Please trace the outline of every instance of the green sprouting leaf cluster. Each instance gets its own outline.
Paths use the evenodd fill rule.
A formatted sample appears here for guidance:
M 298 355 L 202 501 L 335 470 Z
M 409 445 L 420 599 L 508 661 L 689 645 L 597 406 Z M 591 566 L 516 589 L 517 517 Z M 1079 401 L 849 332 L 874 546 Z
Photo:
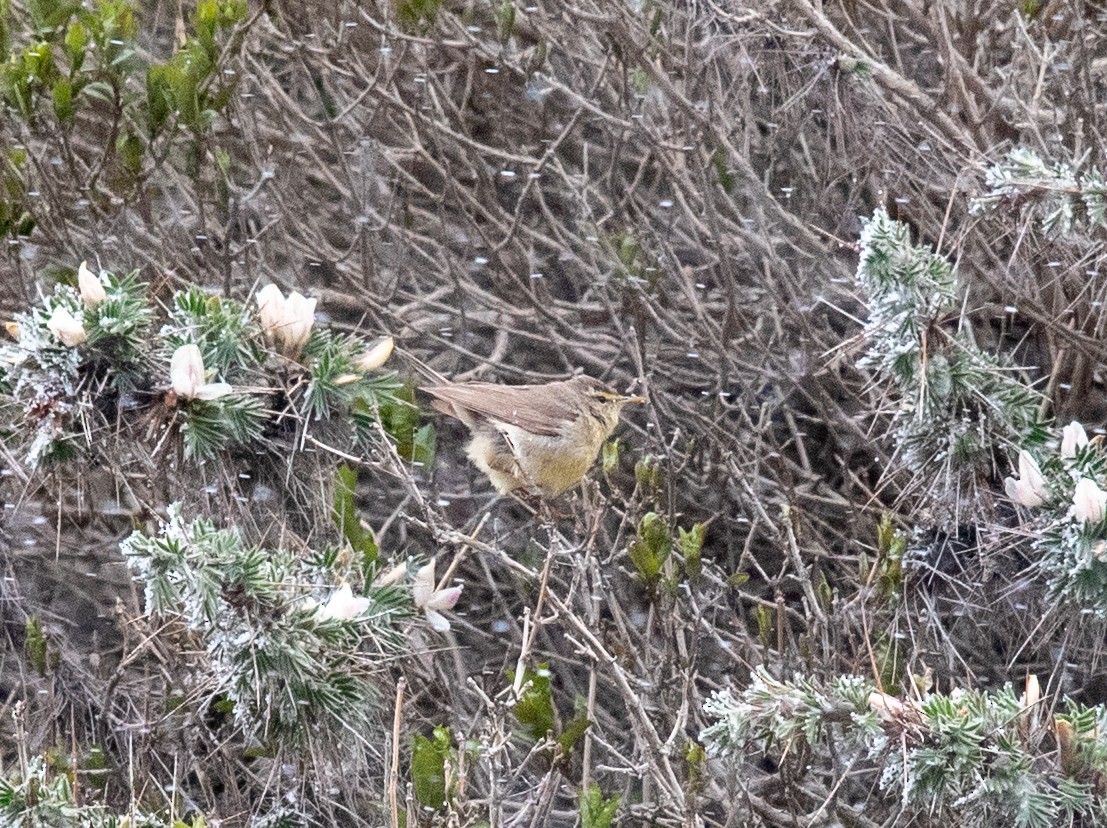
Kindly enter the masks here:
M 357 513 L 355 501 L 357 482 L 356 470 L 343 463 L 337 468 L 332 515 L 333 519 L 342 537 L 358 557 L 362 575 L 367 579 L 373 571 L 379 556 L 379 549 L 371 531 L 362 524 Z
M 1086 231 L 1107 226 L 1107 182 L 1102 171 L 1092 165 L 1080 173 L 1067 161 L 1048 162 L 1031 149 L 1018 147 L 1011 150 L 1006 157 L 989 168 L 986 174 L 987 191 L 973 200 L 970 210 L 978 214 L 1012 207 L 1016 209 L 1028 208 L 1036 212 L 1043 233 L 1067 235 L 1077 230 Z
M 554 730 L 555 717 L 551 690 L 549 665 L 541 662 L 535 670 L 527 669 L 523 675 L 524 689 L 514 706 L 515 717 L 525 729 L 529 737 L 536 742 L 543 742 L 548 734 Z
M 24 655 L 28 663 L 39 675 L 44 677 L 56 670 L 60 656 L 43 627 L 40 618 L 32 615 L 25 624 Z
M 713 723 L 700 734 L 708 754 L 739 762 L 753 751 L 776 756 L 832 751 L 839 761 L 853 756 L 856 782 L 868 786 L 876 782 L 885 795 L 885 807 L 926 824 L 1009 825 L 1044 828 L 1062 824 L 1098 824 L 1107 808 L 1100 781 L 1107 770 L 1107 711 L 1103 707 L 1087 708 L 1067 700 L 1060 702 L 1051 722 L 1036 696 L 1037 680 L 1020 696 L 1009 686 L 993 692 L 959 689 L 906 701 L 878 692 L 871 682 L 852 675 L 826 680 L 806 678 L 780 682 L 760 667 L 752 674 L 750 687 L 736 695 L 725 689 L 713 695 L 703 708 Z
M 74 183 L 97 197 L 96 182 L 106 174 L 117 192 L 127 193 L 187 138 L 191 142 L 208 135 L 213 119 L 227 108 L 238 79 L 234 71 L 224 71 L 224 62 L 247 14 L 246 0 L 201 0 L 191 18 L 192 35 L 163 61 L 152 59 L 138 44 L 140 8 L 131 0 L 96 0 L 87 4 L 71 0 L 32 0 L 23 7 L 26 19 L 11 29 L 22 34 L 14 39 L 4 24 L 0 24 L 0 102 L 11 125 L 22 140 L 65 141 L 62 157 L 72 168 Z M 0 167 L 0 232 L 13 237 L 29 235 L 35 225 L 34 215 L 25 199 L 30 171 L 23 149 L 8 151 Z M 16 13 L 6 2 L 0 9 L 5 19 Z M 94 136 L 95 141 L 72 140 Z M 185 157 L 196 157 L 192 147 Z
M 873 585 L 876 589 L 876 596 L 882 600 L 893 600 L 899 597 L 904 581 L 904 557 L 908 547 L 908 537 L 896 529 L 889 513 L 884 512 L 877 527 L 876 548 L 876 560 L 871 560 L 863 551 L 859 559 L 861 583 Z
M 234 80 L 226 81 L 217 70 L 223 45 L 219 37 L 245 18 L 247 11 L 246 0 L 200 0 L 193 17 L 193 34 L 166 62 L 149 66 L 146 85 L 147 101 L 147 129 L 152 138 L 166 128 L 172 115 L 178 123 L 194 133 L 205 132 L 219 113 L 225 109 L 235 88 Z
M 668 566 L 674 547 L 674 540 L 669 520 L 665 516 L 649 511 L 639 521 L 636 533 L 628 548 L 628 555 L 640 580 L 651 589 L 667 581 Z M 702 524 L 695 524 L 689 529 L 677 527 L 676 547 L 680 553 L 685 577 L 693 581 L 699 577 L 702 569 L 702 549 L 706 527 Z M 676 582 L 671 576 L 668 581 Z
M 370 589 L 355 612 L 328 609 L 341 591 L 319 581 L 319 570 L 289 551 L 258 548 L 244 543 L 236 531 L 219 529 L 206 519 L 184 520 L 176 507 L 170 507 L 168 519 L 155 536 L 135 532 L 120 546 L 130 568 L 144 585 L 147 613 L 179 616 L 202 640 L 221 690 L 233 705 L 236 721 L 251 735 L 266 744 L 274 742 L 298 745 L 321 736 L 336 738 L 348 728 L 366 729 L 376 710 L 377 694 L 371 678 L 384 656 L 397 654 L 402 640 L 393 628 L 411 613 L 410 599 L 400 599 L 395 589 Z M 321 606 L 314 597 L 328 592 L 332 599 Z
M 449 778 L 449 764 L 456 764 L 455 755 L 450 731 L 447 727 L 437 726 L 433 731 L 431 739 L 418 733 L 413 737 L 411 769 L 413 791 L 416 799 L 422 806 L 435 810 L 442 809 L 452 795 L 454 786 Z
M 432 423 L 419 424 L 419 410 L 415 402 L 415 388 L 413 384 L 407 383 L 401 386 L 390 386 L 388 398 L 380 400 L 379 416 L 385 430 L 395 442 L 398 454 L 420 468 L 431 468 L 434 464 L 436 431 Z M 363 406 L 354 406 L 355 419 L 361 423 L 362 431 L 368 434 L 374 422 L 374 418 L 363 416 L 373 412 Z
M 960 316 L 960 289 L 948 262 L 925 246 L 912 244 L 907 225 L 892 220 L 884 210 L 878 210 L 865 225 L 862 233 L 858 279 L 866 295 L 870 317 L 864 330 L 869 347 L 858 364 L 874 372 L 878 381 L 897 394 L 895 443 L 900 447 L 899 462 L 921 480 L 936 483 L 930 489 L 932 498 L 963 496 L 965 481 L 990 471 L 999 449 L 1035 434 L 1041 397 L 990 354 L 978 349 Z
M 25 202 L 27 195 L 27 188 L 25 183 L 27 158 L 27 151 L 22 148 L 12 148 L 0 153 L 0 236 L 14 238 L 30 235 L 35 225 L 35 221 Z
M 613 825 L 621 800 L 620 795 L 614 795 L 609 798 L 605 798 L 599 785 L 593 784 L 587 790 L 580 793 L 579 802 L 579 810 L 582 828 L 609 828 Z
M 544 662 L 538 664 L 535 669 L 526 669 L 522 678 L 522 689 L 513 707 L 515 718 L 523 728 L 523 734 L 528 741 L 541 744 L 551 736 L 556 747 L 556 759 L 561 760 L 570 755 L 591 724 L 581 708 L 559 731 L 558 722 L 553 698 L 550 666 Z M 508 677 L 514 681 L 517 677 L 509 670 Z M 585 703 L 580 698 L 578 707 Z
M 672 549 L 672 540 L 668 521 L 664 516 L 651 512 L 643 516 L 638 525 L 637 532 L 628 549 L 628 555 L 640 578 L 648 585 L 654 585 L 658 583 L 662 575 L 665 564 L 668 560 Z
M 431 27 L 435 22 L 442 0 L 392 0 L 393 7 L 397 20 L 403 28 L 411 32 L 421 32 Z
M 206 822 L 202 816 L 197 815 L 186 821 L 146 812 L 135 807 L 122 814 L 112 812 L 103 806 L 87 801 L 87 792 L 79 799 L 74 789 L 69 769 L 53 770 L 42 756 L 31 758 L 28 766 L 17 772 L 10 772 L 0 777 L 0 824 L 7 826 L 49 826 L 53 828 L 181 828 L 204 828 Z

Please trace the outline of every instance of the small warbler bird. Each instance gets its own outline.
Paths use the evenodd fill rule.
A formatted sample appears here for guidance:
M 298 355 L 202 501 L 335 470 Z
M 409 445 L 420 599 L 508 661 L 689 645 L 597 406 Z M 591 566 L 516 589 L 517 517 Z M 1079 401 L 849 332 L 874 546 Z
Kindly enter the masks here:
M 623 396 L 591 377 L 578 376 L 568 380 L 539 385 L 508 386 L 491 383 L 456 383 L 422 388 L 435 398 L 432 407 L 463 422 L 471 432 L 466 454 L 502 495 L 517 490 L 547 499 L 554 498 L 581 480 L 594 462 L 602 445 L 617 425 L 624 404 L 646 401 L 640 396 Z

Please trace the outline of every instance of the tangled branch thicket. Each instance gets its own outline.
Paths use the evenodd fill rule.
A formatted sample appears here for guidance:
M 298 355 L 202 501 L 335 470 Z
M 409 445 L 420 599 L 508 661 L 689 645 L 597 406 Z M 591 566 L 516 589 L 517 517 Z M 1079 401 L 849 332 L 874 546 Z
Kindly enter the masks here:
M 405 463 L 396 451 L 360 456 L 359 514 L 388 556 L 438 559 L 466 587 L 447 637 L 415 629 L 412 656 L 391 662 L 376 722 L 339 756 L 320 746 L 293 757 L 266 744 L 244 743 L 192 640 L 174 623 L 145 617 L 118 559 L 117 542 L 175 497 L 256 539 L 326 536 L 330 528 L 278 505 L 258 516 L 242 508 L 235 468 L 211 464 L 203 481 L 146 463 L 140 503 L 118 496 L 131 468 L 29 468 L 5 446 L 6 640 L 21 652 L 41 616 L 56 661 L 39 675 L 6 658 L 4 763 L 30 768 L 36 752 L 82 781 L 92 745 L 110 758 L 82 798 L 244 824 L 380 825 L 406 811 L 407 824 L 601 825 L 616 819 L 663 825 L 891 825 L 926 819 L 845 762 L 796 738 L 787 762 L 736 751 L 738 768 L 707 760 L 698 742 L 711 692 L 748 686 L 754 666 L 819 682 L 860 675 L 890 696 L 956 688 L 987 690 L 1037 673 L 1048 697 L 1104 702 L 1103 622 L 1055 600 L 1032 555 L 1034 532 L 1002 495 L 1007 455 L 992 451 L 965 476 L 915 475 L 892 438 L 897 389 L 859 366 L 867 308 L 855 277 L 862 220 L 881 206 L 955 268 L 960 293 L 922 330 L 921 357 L 945 330 L 1042 395 L 1038 418 L 1103 422 L 1104 230 L 1095 213 L 1043 224 L 1042 203 L 1057 204 L 1061 181 L 1098 184 L 1105 143 L 1107 22 L 1098 3 L 853 3 L 609 0 L 273 0 L 238 11 L 226 2 L 201 36 L 184 6 L 152 0 L 135 10 L 133 61 L 167 68 L 116 76 L 106 67 L 71 110 L 22 74 L 28 48 L 65 22 L 42 22 L 44 2 L 0 2 L 0 44 L 11 51 L 0 130 L 0 224 L 11 237 L 0 270 L 6 315 L 24 311 L 58 271 L 86 258 L 118 274 L 136 269 L 162 302 L 191 283 L 241 300 L 269 281 L 314 296 L 332 328 L 393 334 L 403 353 L 452 378 L 536 383 L 580 370 L 649 396 L 582 491 L 538 515 L 499 499 L 465 465 L 460 432 L 442 422 L 434 466 Z M 1027 162 L 1006 177 L 987 172 L 1013 149 L 1043 158 L 1040 180 Z M 322 477 L 287 475 L 288 503 L 321 497 Z M 88 440 L 112 440 L 112 416 L 89 425 Z M 204 60 L 212 71 L 181 93 Z M 1041 754 L 1067 745 L 1058 729 Z

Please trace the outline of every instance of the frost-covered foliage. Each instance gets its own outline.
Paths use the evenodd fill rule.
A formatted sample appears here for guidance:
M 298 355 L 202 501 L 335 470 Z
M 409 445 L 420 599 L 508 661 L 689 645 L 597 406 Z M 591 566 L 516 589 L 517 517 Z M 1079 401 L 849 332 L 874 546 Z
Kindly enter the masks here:
M 97 403 L 130 392 L 142 382 L 146 358 L 143 349 L 152 317 L 147 305 L 146 286 L 137 281 L 135 273 L 121 278 L 109 273 L 88 274 L 101 289 L 94 302 L 69 284 L 61 284 L 37 306 L 17 315 L 12 329 L 17 343 L 0 347 L 0 392 L 17 412 L 14 429 L 24 439 L 27 461 L 34 464 L 42 460 L 64 459 L 74 452 L 76 431 L 89 420 Z
M 1040 451 L 1036 457 L 1024 449 L 1019 453 L 1017 477 L 1009 477 L 1006 482 L 1007 493 L 1014 501 L 1028 510 L 1035 530 L 1033 545 L 1035 558 L 1057 595 L 1067 602 L 1107 618 L 1107 460 L 1101 439 L 1089 440 L 1083 427 L 1074 421 L 1062 430 L 1059 442 L 1049 451 Z
M 62 283 L 38 306 L 16 316 L 18 343 L 0 348 L 0 404 L 13 410 L 11 440 L 30 465 L 87 454 L 86 459 L 98 458 L 102 443 L 98 431 L 120 437 L 129 425 L 139 426 L 151 452 L 164 441 L 161 429 L 140 428 L 151 416 L 164 422 L 170 435 L 180 440 L 186 460 L 207 461 L 234 447 L 264 449 L 279 445 L 282 456 L 301 446 L 310 423 L 329 422 L 328 438 L 333 440 L 336 423 L 342 432 L 342 448 L 376 443 L 376 413 L 399 386 L 392 373 L 381 371 L 380 348 L 358 336 L 339 334 L 314 326 L 314 300 L 300 299 L 302 345 L 291 358 L 277 347 L 288 320 L 261 319 L 262 310 L 191 287 L 171 296 L 168 316 L 155 335 L 151 330 L 156 306 L 134 274 L 120 279 L 109 273 L 94 274 L 81 265 L 81 289 Z M 188 361 L 179 358 L 188 346 L 198 347 L 198 358 Z M 109 461 L 118 461 L 114 449 L 103 452 Z M 217 394 L 202 392 L 217 386 L 224 390 Z
M 146 812 L 135 807 L 123 814 L 115 813 L 101 805 L 81 801 L 74 788 L 69 772 L 61 769 L 51 770 L 42 757 L 33 757 L 19 773 L 0 777 L 0 826 L 48 826 L 52 828 L 203 828 L 205 823 L 201 816 L 188 822 Z
M 936 500 L 966 494 L 964 483 L 972 481 L 992 467 L 998 449 L 1021 440 L 1035 430 L 1040 397 L 1003 367 L 993 356 L 980 350 L 960 324 L 959 287 L 949 262 L 925 247 L 911 243 L 907 225 L 892 220 L 884 210 L 878 210 L 864 226 L 857 277 L 867 297 L 870 318 L 864 330 L 869 346 L 859 365 L 874 372 L 879 382 L 895 391 L 897 398 L 895 441 L 901 447 L 899 460 Z
M 1006 158 L 992 166 L 986 173 L 987 192 L 973 200 L 971 210 L 977 214 L 997 210 L 1010 204 L 1017 208 L 1028 205 L 1038 212 L 1043 231 L 1047 233 L 1069 234 L 1076 230 L 1087 231 L 1107 224 L 1107 184 L 1101 171 L 1093 166 L 1082 172 L 1077 172 L 1071 163 L 1060 161 L 1049 164 L 1032 150 L 1022 147 L 1011 150 Z
M 324 580 L 334 572 L 325 555 L 304 559 L 285 549 L 269 550 L 246 545 L 236 531 L 216 529 L 208 519 L 186 520 L 173 508 L 157 536 L 134 533 L 121 546 L 130 568 L 144 585 L 147 613 L 160 616 L 179 615 L 204 644 L 217 685 L 214 692 L 225 694 L 240 725 L 255 739 L 301 743 L 321 735 L 337 738 L 346 730 L 363 732 L 374 714 L 377 694 L 372 679 L 385 657 L 399 654 L 405 642 L 397 624 L 412 615 L 412 594 L 389 583 L 370 587 L 365 595 L 355 596 L 348 583 L 338 586 Z
M 938 825 L 1019 825 L 1028 828 L 1048 828 L 1078 819 L 1099 820 L 1107 812 L 1100 781 L 1107 770 L 1107 709 L 1087 708 L 1068 701 L 1059 703 L 1060 712 L 1049 722 L 1040 700 L 1037 680 L 1031 676 L 1022 695 L 1007 686 L 995 693 L 961 689 L 904 700 L 882 693 L 870 682 L 852 675 L 824 681 L 798 677 L 791 682 L 775 680 L 763 667 L 753 672 L 750 686 L 738 695 L 726 690 L 715 693 L 703 706 L 709 718 L 715 720 L 701 735 L 709 754 L 739 762 L 753 750 L 782 760 L 786 755 L 831 754 L 861 770 L 854 781 L 863 785 L 877 783 L 889 806 L 901 808 L 905 816 Z

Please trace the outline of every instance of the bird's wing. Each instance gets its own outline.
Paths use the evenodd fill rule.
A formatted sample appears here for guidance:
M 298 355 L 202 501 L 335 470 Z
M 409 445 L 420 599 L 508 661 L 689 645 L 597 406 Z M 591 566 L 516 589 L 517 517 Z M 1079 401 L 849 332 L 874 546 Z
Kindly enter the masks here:
M 563 383 L 552 383 L 544 387 L 555 393 L 542 395 L 546 400 L 540 408 L 526 401 L 526 395 L 521 395 L 516 392 L 544 386 L 506 386 L 490 383 L 460 383 L 451 385 L 423 387 L 422 390 L 448 405 L 434 405 L 439 410 L 456 417 L 456 413 L 448 409 L 450 405 L 457 406 L 489 419 L 509 423 L 534 434 L 555 436 L 560 433 L 559 425 L 575 418 L 576 414 L 568 400 L 569 393 L 558 393 L 555 387 Z

